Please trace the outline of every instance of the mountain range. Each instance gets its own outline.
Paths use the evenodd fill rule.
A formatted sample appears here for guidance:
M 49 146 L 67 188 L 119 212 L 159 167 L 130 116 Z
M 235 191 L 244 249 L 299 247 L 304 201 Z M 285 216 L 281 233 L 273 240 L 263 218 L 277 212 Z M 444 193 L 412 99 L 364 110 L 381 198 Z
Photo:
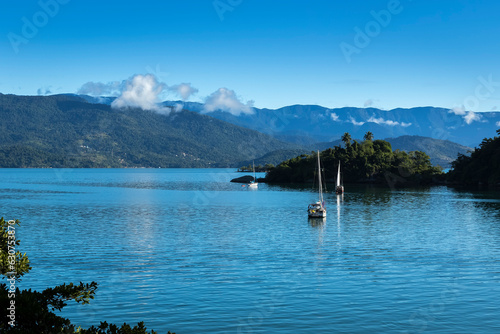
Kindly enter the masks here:
M 298 105 L 286 106 L 278 109 L 252 108 L 253 113 L 242 113 L 236 114 L 221 110 L 209 112 L 204 112 L 204 104 L 195 102 L 171 101 L 164 101 L 162 105 L 198 112 L 237 125 L 271 135 L 277 139 L 302 145 L 307 145 L 319 142 L 329 142 L 339 139 L 344 132 L 349 132 L 353 138 L 362 138 L 367 131 L 371 131 L 379 138 L 391 138 L 408 135 L 413 135 L 451 141 L 469 147 L 475 147 L 479 145 L 483 138 L 495 135 L 495 131 L 500 127 L 500 112 L 495 111 L 474 113 L 461 110 L 432 107 L 419 107 L 407 109 L 400 108 L 391 110 L 383 110 L 376 108 L 356 108 L 352 107 L 336 108 L 328 108 L 316 105 Z M 114 99 L 113 97 L 102 97 L 80 96 L 89 102 L 110 104 Z
M 222 111 L 215 111 L 206 114 L 215 118 L 234 124 L 272 135 L 278 139 L 303 145 L 307 145 L 317 142 L 330 142 L 340 138 L 344 132 L 350 133 L 353 138 L 363 138 L 364 134 L 369 131 L 375 134 L 376 138 L 391 138 L 408 135 L 413 135 L 451 141 L 469 147 L 476 147 L 484 137 L 492 136 L 500 126 L 500 112 L 467 113 L 463 111 L 431 107 L 422 107 L 407 109 L 382 110 L 375 108 L 357 108 L 349 107 L 333 109 L 315 105 L 294 105 L 276 109 L 264 109 L 254 108 L 254 114 L 243 114 L 236 115 Z M 187 103 L 183 106 L 191 111 L 203 112 L 203 104 L 197 103 Z M 170 101 L 163 104 L 171 106 L 182 104 L 182 101 Z
M 471 125 L 461 113 L 441 108 L 427 107 L 386 111 L 374 108 L 342 108 L 332 109 L 311 105 L 295 105 L 273 110 L 253 108 L 253 113 L 234 114 L 220 109 L 206 114 L 203 104 L 194 102 L 170 101 L 163 102 L 164 107 L 170 108 L 172 112 L 165 114 L 133 108 L 116 110 L 110 106 L 114 98 L 69 94 L 46 96 L 21 96 L 0 94 L 0 127 L 4 136 L 0 146 L 0 159 L 2 167 L 61 167 L 238 167 L 247 164 L 253 160 L 258 164 L 270 163 L 275 164 L 300 154 L 341 144 L 339 138 L 346 131 L 354 138 L 361 141 L 365 132 L 370 131 L 378 138 L 384 138 L 392 144 L 393 148 L 407 151 L 422 150 L 430 156 L 433 163 L 447 168 L 459 153 L 464 154 L 479 143 L 483 137 L 495 132 L 500 116 L 497 112 L 481 113 Z

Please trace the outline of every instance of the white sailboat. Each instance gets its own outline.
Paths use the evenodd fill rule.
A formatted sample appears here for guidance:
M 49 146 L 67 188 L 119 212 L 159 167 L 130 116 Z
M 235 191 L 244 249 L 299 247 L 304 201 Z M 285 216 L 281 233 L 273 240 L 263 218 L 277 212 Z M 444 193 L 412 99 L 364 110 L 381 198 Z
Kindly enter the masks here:
M 309 204 L 308 209 L 308 216 L 311 218 L 322 218 L 326 217 L 326 209 L 325 204 L 323 198 L 323 191 L 322 186 L 321 169 L 320 162 L 319 151 L 317 152 L 318 158 L 318 172 L 319 194 L 319 201 L 315 203 Z
M 253 166 L 253 168 L 254 180 L 249 182 L 248 187 L 250 189 L 257 189 L 258 187 L 258 183 L 256 177 L 255 171 L 254 160 L 252 164 Z
M 341 183 L 341 177 L 340 166 L 340 162 L 339 160 L 338 169 L 338 170 L 336 182 L 336 190 L 335 188 L 336 194 L 343 194 L 344 190 L 344 188 L 342 184 Z

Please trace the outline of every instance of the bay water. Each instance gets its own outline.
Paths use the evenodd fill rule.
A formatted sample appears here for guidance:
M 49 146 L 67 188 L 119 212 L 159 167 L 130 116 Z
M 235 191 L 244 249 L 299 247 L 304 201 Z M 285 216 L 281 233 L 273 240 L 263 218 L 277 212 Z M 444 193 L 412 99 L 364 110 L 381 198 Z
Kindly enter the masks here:
M 60 314 L 85 328 L 103 321 L 119 324 L 144 321 L 148 328 L 164 333 L 169 330 L 178 333 L 500 333 L 500 193 L 492 191 L 465 191 L 442 187 L 399 189 L 347 185 L 343 197 L 328 191 L 325 195 L 328 214 L 325 220 L 308 220 L 306 206 L 317 199 L 317 190 L 308 185 L 285 186 L 260 184 L 258 190 L 252 191 L 228 180 L 243 175 L 231 169 L 1 169 L 0 174 L 0 214 L 6 219 L 20 219 L 21 225 L 15 232 L 22 242 L 18 248 L 29 256 L 33 269 L 18 285 L 22 288 L 43 289 L 64 283 L 97 281 L 99 285 L 95 298 L 88 306 L 70 303 Z

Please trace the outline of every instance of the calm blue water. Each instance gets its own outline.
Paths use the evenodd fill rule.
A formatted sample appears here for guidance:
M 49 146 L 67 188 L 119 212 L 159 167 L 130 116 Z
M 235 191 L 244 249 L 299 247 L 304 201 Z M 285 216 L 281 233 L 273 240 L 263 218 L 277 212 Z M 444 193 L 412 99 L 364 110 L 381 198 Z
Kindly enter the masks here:
M 306 207 L 317 195 L 312 188 L 291 188 L 261 184 L 256 192 L 227 181 L 241 174 L 226 169 L 46 170 L 0 169 L 0 213 L 7 219 L 21 219 L 22 225 L 17 231 L 22 250 L 28 253 L 34 269 L 23 280 L 20 287 L 40 289 L 66 282 L 97 281 L 100 285 L 96 296 L 90 305 L 69 305 L 61 314 L 84 327 L 105 321 L 116 323 L 145 321 L 147 327 L 161 332 L 196 333 L 500 333 L 500 195 L 493 192 L 462 192 L 442 187 L 414 190 L 396 190 L 347 186 L 343 198 L 330 193 L 326 194 L 328 214 L 326 221 L 307 221 Z

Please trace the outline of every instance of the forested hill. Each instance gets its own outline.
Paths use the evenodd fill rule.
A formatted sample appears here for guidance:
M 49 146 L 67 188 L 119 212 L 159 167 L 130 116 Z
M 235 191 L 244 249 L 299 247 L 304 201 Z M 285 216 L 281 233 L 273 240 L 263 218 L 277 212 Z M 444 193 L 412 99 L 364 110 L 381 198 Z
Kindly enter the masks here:
M 167 115 L 139 109 L 116 110 L 107 105 L 89 103 L 79 97 L 63 95 L 53 96 L 21 96 L 0 94 L 0 127 L 2 135 L 0 143 L 0 167 L 229 167 L 238 166 L 238 162 L 256 158 L 274 150 L 293 149 L 296 145 L 285 143 L 259 132 L 230 124 L 198 113 L 188 111 L 172 112 Z
M 474 150 L 470 156 L 460 155 L 452 164 L 453 169 L 450 172 L 447 179 L 453 183 L 471 186 L 482 185 L 486 185 L 500 187 L 500 137 L 496 136 L 492 138 L 484 138 L 479 147 Z M 497 134 L 500 135 L 500 130 L 497 130 Z
M 350 135 L 346 132 L 343 139 L 346 147 L 337 146 L 325 150 L 320 153 L 323 168 L 326 179 L 333 182 L 336 175 L 338 163 L 341 164 L 343 180 L 348 183 L 355 182 L 368 182 L 396 184 L 422 184 L 431 183 L 434 178 L 442 174 L 439 168 L 432 166 L 428 155 L 419 151 L 406 152 L 397 150 L 393 151 L 390 143 L 383 140 L 373 140 L 372 134 L 362 142 L 351 142 Z M 316 163 L 316 153 L 308 155 L 302 155 L 283 162 L 270 171 L 266 176 L 266 181 L 272 183 L 298 183 L 309 182 L 315 179 Z

